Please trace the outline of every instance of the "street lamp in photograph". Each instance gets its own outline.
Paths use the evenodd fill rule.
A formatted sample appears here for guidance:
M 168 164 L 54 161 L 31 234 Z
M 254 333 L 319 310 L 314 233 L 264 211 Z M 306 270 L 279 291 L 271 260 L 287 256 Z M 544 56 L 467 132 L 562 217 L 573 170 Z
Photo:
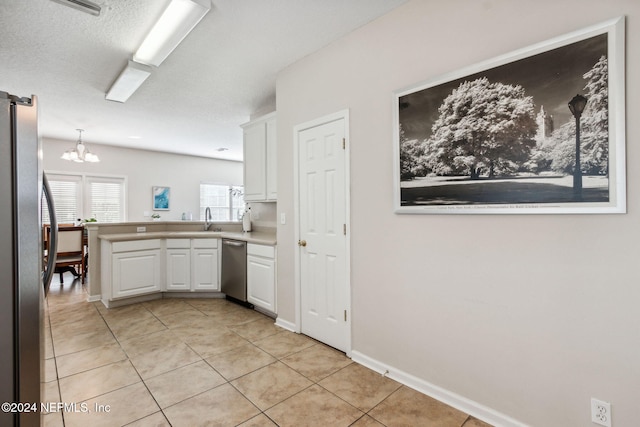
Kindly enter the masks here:
M 581 200 L 582 196 L 582 176 L 580 154 L 580 121 L 582 113 L 583 112 L 587 102 L 587 98 L 578 94 L 569 101 L 568 105 L 571 112 L 575 118 L 576 124 L 576 138 L 575 161 L 573 176 L 573 190 L 574 196 L 577 200 Z

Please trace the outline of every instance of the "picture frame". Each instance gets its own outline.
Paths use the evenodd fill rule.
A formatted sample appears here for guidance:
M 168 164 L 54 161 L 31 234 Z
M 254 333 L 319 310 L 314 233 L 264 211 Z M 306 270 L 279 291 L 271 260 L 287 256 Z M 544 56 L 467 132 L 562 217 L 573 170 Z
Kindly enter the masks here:
M 561 214 L 626 213 L 625 130 L 625 20 L 623 16 L 473 65 L 394 92 L 393 96 L 394 186 L 394 211 L 399 214 Z M 575 113 L 569 102 L 582 99 L 577 94 L 587 98 L 585 111 Z M 580 166 L 578 174 L 574 166 L 577 156 Z
M 170 187 L 157 186 L 153 186 L 152 189 L 153 206 L 153 210 L 158 211 L 166 211 L 170 209 Z

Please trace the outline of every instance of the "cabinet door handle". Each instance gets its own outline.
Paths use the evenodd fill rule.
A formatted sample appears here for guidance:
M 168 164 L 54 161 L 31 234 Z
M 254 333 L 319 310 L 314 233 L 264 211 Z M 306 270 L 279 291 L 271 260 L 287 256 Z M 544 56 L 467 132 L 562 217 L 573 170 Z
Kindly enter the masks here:
M 307 243 L 306 240 L 299 240 L 298 243 L 298 245 L 302 247 L 306 247 Z

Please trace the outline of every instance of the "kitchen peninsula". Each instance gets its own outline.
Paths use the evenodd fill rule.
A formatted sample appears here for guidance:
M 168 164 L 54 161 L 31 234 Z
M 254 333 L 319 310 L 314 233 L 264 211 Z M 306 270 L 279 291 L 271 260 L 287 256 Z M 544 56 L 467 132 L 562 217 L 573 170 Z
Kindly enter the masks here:
M 205 231 L 203 222 L 174 221 L 176 222 L 136 222 L 108 224 L 87 224 L 89 252 L 88 285 L 89 301 L 102 301 L 107 308 L 165 296 L 190 297 L 224 297 L 219 288 L 220 243 L 221 239 L 231 239 L 243 241 L 258 248 L 269 248 L 273 254 L 275 267 L 275 253 L 276 235 L 275 228 L 263 227 L 255 227 L 253 232 L 242 232 L 240 224 L 232 222 L 222 222 L 213 224 L 212 231 Z M 209 277 L 202 283 L 196 283 L 190 288 L 183 289 L 170 284 L 171 266 L 170 257 L 175 255 L 189 257 L 200 263 L 193 265 L 194 276 Z M 119 277 L 119 268 L 114 268 L 114 264 L 126 259 L 128 253 L 135 253 L 140 263 L 141 271 L 129 269 L 128 277 Z M 140 282 L 147 282 L 139 287 L 135 286 L 136 277 L 132 277 L 132 271 L 134 276 L 140 275 Z M 275 293 L 275 270 L 273 283 L 268 285 Z M 128 281 L 121 290 L 120 281 Z M 275 308 L 270 306 L 269 310 L 275 313 Z M 128 266 L 135 266 L 135 262 L 131 262 Z

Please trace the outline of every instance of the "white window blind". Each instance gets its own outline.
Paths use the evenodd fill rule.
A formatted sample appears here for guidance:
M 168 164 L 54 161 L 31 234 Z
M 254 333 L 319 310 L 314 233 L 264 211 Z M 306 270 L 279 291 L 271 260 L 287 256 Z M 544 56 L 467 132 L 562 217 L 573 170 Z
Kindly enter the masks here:
M 243 187 L 215 184 L 200 183 L 200 220 L 205 220 L 205 208 L 210 207 L 213 221 L 238 221 L 244 208 Z
M 54 202 L 57 222 L 63 224 L 75 223 L 79 219 L 95 218 L 100 222 L 126 222 L 126 208 L 125 204 L 126 194 L 125 177 L 114 177 L 75 175 L 67 175 L 47 173 L 49 183 Z M 46 202 L 43 197 L 42 220 L 45 225 L 50 223 Z
M 100 222 L 112 223 L 124 221 L 124 179 L 87 177 L 88 192 L 87 209 L 88 215 L 96 219 Z
M 66 224 L 75 223 L 77 219 L 81 217 L 81 176 L 52 175 L 48 175 L 49 184 L 54 202 L 54 206 L 56 214 L 57 222 L 61 224 Z M 43 223 L 49 224 L 50 220 L 46 206 L 46 201 L 44 201 L 43 210 Z

